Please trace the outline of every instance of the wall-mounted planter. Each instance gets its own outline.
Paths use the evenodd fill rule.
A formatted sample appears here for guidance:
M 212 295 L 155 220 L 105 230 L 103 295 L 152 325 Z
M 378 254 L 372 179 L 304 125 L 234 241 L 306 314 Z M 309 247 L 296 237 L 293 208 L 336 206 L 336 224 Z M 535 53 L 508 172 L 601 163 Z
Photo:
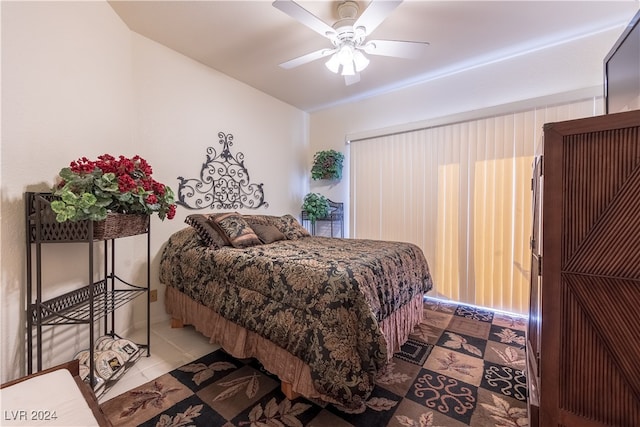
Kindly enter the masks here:
M 317 180 L 325 179 L 326 180 L 340 180 L 342 176 L 342 172 L 344 156 L 342 153 L 335 150 L 325 150 L 317 152 L 314 156 L 314 159 L 311 171 L 312 179 Z

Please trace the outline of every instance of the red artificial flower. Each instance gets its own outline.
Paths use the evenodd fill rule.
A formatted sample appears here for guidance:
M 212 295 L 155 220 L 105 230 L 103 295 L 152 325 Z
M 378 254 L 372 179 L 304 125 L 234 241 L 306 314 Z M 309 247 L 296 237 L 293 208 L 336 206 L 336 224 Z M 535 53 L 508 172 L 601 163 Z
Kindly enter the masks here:
M 170 188 L 156 181 L 151 177 L 153 170 L 146 160 L 138 155 L 128 158 L 122 155 L 117 157 L 107 154 L 102 154 L 94 162 L 86 157 L 82 157 L 70 163 L 69 171 L 65 171 L 64 176 L 70 180 L 62 179 L 55 188 L 55 194 L 60 196 L 69 192 L 79 195 L 83 193 L 92 193 L 100 198 L 101 208 L 104 213 L 104 206 L 109 203 L 106 207 L 107 212 L 142 213 L 151 214 L 158 213 L 161 219 L 166 218 L 170 219 L 174 218 L 176 211 L 173 193 Z M 99 205 L 90 211 L 80 210 L 78 215 L 68 218 L 74 220 L 90 219 L 95 220 L 103 219 L 102 214 L 97 215 Z M 117 189 L 104 184 L 110 182 L 117 182 Z M 111 178 L 105 179 L 104 174 L 111 174 L 115 175 L 115 181 Z M 135 197 L 119 197 L 127 193 L 132 193 Z
M 118 187 L 120 192 L 123 193 L 130 192 L 134 192 L 137 188 L 137 184 L 134 179 L 130 176 L 126 174 L 122 175 L 118 175 Z
M 176 211 L 176 206 L 177 205 L 173 204 L 169 206 L 169 211 L 168 209 L 167 217 L 168 219 L 172 219 L 175 217 Z
M 152 183 L 152 191 L 160 196 L 164 196 L 165 192 L 165 185 L 153 180 Z

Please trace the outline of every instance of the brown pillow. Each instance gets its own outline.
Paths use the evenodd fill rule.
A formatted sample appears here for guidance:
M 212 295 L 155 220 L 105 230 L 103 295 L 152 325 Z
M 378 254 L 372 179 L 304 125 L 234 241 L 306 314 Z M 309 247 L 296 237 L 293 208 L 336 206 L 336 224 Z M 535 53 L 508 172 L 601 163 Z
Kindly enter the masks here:
M 298 239 L 304 237 L 310 236 L 310 233 L 298 222 L 296 218 L 289 214 L 280 217 L 280 224 L 277 228 L 284 234 L 287 239 L 293 240 Z
M 236 248 L 243 248 L 261 244 L 262 243 L 248 223 L 243 219 L 242 215 L 236 212 L 229 213 L 209 214 L 209 222 L 221 232 L 225 237 L 229 244 Z
M 250 226 L 254 231 L 262 243 L 265 244 L 273 243 L 273 242 L 286 239 L 283 233 L 279 231 L 276 227 L 272 225 L 258 224 L 254 224 Z
M 280 217 L 276 216 L 266 215 L 256 215 L 246 214 L 242 216 L 249 224 L 252 228 L 255 224 L 268 225 L 273 225 L 277 227 L 277 225 L 280 221 Z
M 202 214 L 193 214 L 185 217 L 185 223 L 194 228 L 201 240 L 210 247 L 215 249 L 229 245 L 223 236 L 221 236 L 217 229 L 213 227 L 209 221 L 207 216 Z

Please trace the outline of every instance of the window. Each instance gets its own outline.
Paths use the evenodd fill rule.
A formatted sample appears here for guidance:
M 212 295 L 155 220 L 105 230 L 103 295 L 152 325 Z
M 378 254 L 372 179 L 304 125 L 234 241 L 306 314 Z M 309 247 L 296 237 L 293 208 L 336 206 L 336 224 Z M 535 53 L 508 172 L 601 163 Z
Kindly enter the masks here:
M 356 238 L 408 241 L 421 247 L 429 262 L 433 277 L 435 294 L 461 302 L 524 314 L 528 306 L 530 258 L 529 241 L 531 233 L 531 173 L 535 147 L 539 143 L 544 123 L 593 115 L 596 98 L 557 106 L 537 108 L 526 111 L 354 141 L 350 144 L 351 235 Z

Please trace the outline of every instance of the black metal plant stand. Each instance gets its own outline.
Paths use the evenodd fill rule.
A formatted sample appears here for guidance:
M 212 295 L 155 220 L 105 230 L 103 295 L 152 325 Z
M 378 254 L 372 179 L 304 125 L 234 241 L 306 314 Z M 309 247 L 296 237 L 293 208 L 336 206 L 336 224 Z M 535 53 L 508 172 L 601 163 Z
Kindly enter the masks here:
M 113 337 L 119 337 L 116 332 L 115 310 L 140 296 L 146 295 L 146 343 L 137 344 L 139 353 L 146 350 L 146 355 L 150 356 L 150 226 L 148 220 L 145 233 L 147 240 L 147 252 L 146 283 L 139 285 L 129 283 L 115 274 L 116 243 L 117 237 L 102 240 L 94 239 L 94 223 L 90 221 L 82 221 L 58 223 L 49 203 L 56 198 L 50 193 L 26 192 L 25 197 L 27 281 L 26 286 L 27 331 L 27 374 L 37 371 L 43 370 L 43 327 L 51 327 L 63 325 L 87 325 L 89 334 L 88 346 L 89 354 L 89 374 L 87 379 L 94 388 L 97 384 L 94 358 L 95 324 L 101 322 L 103 326 L 104 334 Z M 50 244 L 75 243 L 87 243 L 88 263 L 88 277 L 87 284 L 64 294 L 43 301 L 42 283 L 43 275 L 42 263 L 44 248 Z M 95 244 L 103 242 L 104 260 L 104 275 L 97 280 L 94 268 Z M 103 393 L 113 384 L 107 381 L 101 389 Z M 129 368 L 126 363 L 121 369 Z
M 304 211 L 301 212 L 302 224 L 309 230 L 312 235 L 316 236 L 319 228 L 325 229 L 323 228 L 322 223 L 328 222 L 329 233 L 329 237 L 344 237 L 344 216 L 343 203 L 339 202 L 334 202 L 328 199 L 329 207 L 329 213 L 326 217 L 318 218 L 313 222 L 310 220 L 308 214 Z M 339 231 L 339 236 L 337 235 Z

